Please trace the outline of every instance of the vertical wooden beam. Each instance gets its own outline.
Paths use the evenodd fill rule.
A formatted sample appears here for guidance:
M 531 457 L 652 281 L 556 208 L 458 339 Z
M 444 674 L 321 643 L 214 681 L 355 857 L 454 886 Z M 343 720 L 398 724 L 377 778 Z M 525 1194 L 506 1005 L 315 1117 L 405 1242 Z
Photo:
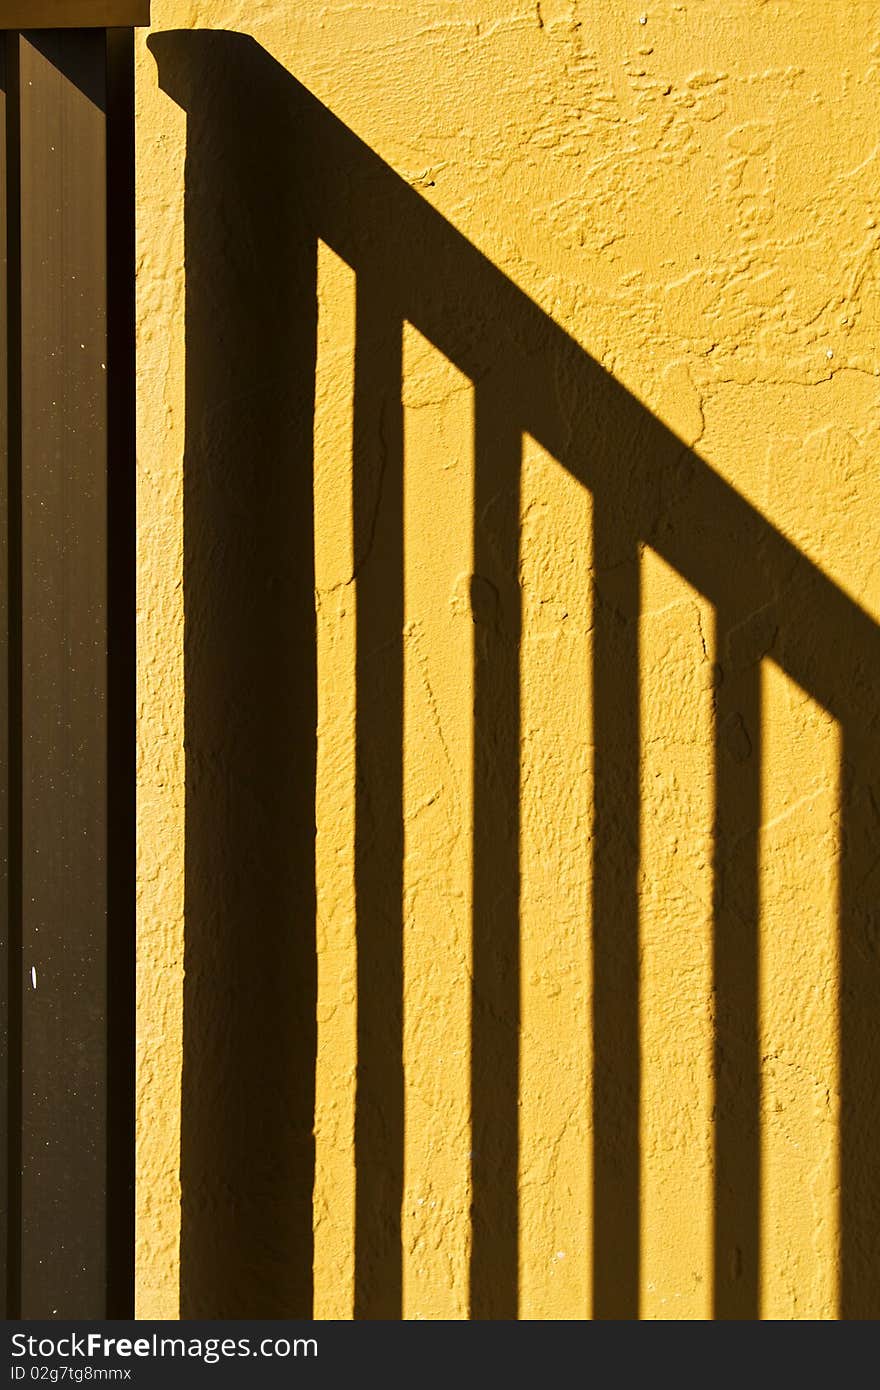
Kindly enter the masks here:
M 7 226 L 7 36 L 0 33 L 0 577 L 8 577 L 8 480 L 9 462 L 7 329 L 8 317 L 7 275 L 8 271 Z M 8 719 L 0 719 L 0 1050 L 0 1122 L 9 1137 L 9 1007 L 8 984 L 10 976 L 9 907 L 9 797 Z M 7 1271 L 9 1210 L 8 1139 L 0 1147 L 0 1308 L 7 1310 Z M 8 690 L 9 656 L 8 636 L 9 584 L 0 580 L 0 693 Z
M 8 916 L 3 937 L 9 984 L 6 1084 L 7 1088 L 7 1313 L 27 1318 L 131 1316 L 133 1303 L 134 661 L 132 33 L 95 28 L 3 34 L 8 64 L 8 168 L 0 171 L 0 196 L 8 205 L 9 272 L 0 289 L 6 371 L 0 371 L 0 392 L 9 387 L 6 434 L 0 447 L 0 561 L 6 550 L 8 613 L 0 612 L 0 677 L 8 693 L 8 720 L 0 736 L 0 830 L 8 842 L 9 884 L 0 897 Z
M 100 1214 L 106 1200 L 107 1030 L 107 550 L 106 93 L 104 34 L 97 31 L 23 33 L 20 46 L 22 543 L 22 994 L 21 1316 L 96 1317 L 105 1310 L 106 1232 Z
M 6 717 L 3 729 L 6 757 L 2 780 L 6 814 L 5 833 L 7 856 L 4 989 L 7 1014 L 5 1085 L 5 1259 L 6 1309 L 9 1317 L 19 1316 L 21 1227 L 20 1215 L 21 1141 L 21 886 L 21 671 L 20 536 L 21 342 L 20 246 L 19 35 L 4 33 L 6 116 L 3 193 L 6 214 L 5 223 L 6 262 L 3 349 L 5 358 L 4 387 L 6 402 L 5 461 L 5 507 L 0 515 L 5 536 L 6 622 L 6 649 L 5 672 Z

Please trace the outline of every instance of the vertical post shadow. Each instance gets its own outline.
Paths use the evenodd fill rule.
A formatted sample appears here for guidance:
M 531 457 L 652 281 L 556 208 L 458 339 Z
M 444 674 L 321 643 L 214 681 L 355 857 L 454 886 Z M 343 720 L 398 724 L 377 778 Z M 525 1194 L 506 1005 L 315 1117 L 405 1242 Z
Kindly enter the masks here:
M 181 1157 L 181 1316 L 186 1318 L 311 1317 L 316 965 L 315 957 L 314 814 L 316 703 L 312 466 L 312 430 L 316 349 L 316 242 L 302 218 L 296 184 L 278 164 L 284 89 L 234 68 L 235 54 L 221 49 L 210 81 L 180 60 L 177 72 L 189 118 L 186 169 L 186 435 L 184 473 L 185 746 L 186 750 L 185 955 Z
M 748 624 L 736 624 L 727 610 L 719 609 L 717 624 L 718 663 L 715 702 L 715 773 L 713 982 L 715 1025 L 714 1070 L 714 1318 L 750 1321 L 759 1317 L 760 1111 L 758 956 L 759 933 L 758 854 L 761 813 L 761 744 L 760 653 L 755 652 Z
M 403 998 L 403 547 L 402 320 L 389 304 L 389 287 L 365 270 L 357 278 L 354 420 L 354 540 L 357 583 L 355 872 L 357 923 L 357 1077 L 355 1123 L 356 1199 L 354 1316 L 358 1319 L 399 1319 L 402 1315 L 401 1215 L 404 1153 Z
M 639 915 L 638 911 L 640 768 L 639 678 L 640 549 L 636 537 L 628 532 L 612 502 L 597 503 L 594 513 L 593 717 L 594 731 L 593 954 L 593 1317 L 600 1319 L 635 1319 L 639 1313 L 640 1253 L 640 1158 Z
M 880 1318 L 880 1061 L 880 767 L 875 732 L 873 738 L 860 731 L 844 730 L 841 763 L 840 1024 L 841 1135 L 840 1140 L 840 1216 L 842 1267 L 839 1316 L 844 1319 L 875 1320 Z M 868 689 L 880 690 L 880 671 L 863 667 Z
M 470 1311 L 471 1319 L 515 1319 L 518 1315 L 519 1270 L 518 1253 L 519 1057 L 520 998 L 519 837 L 520 671 L 521 598 L 519 576 L 521 433 L 509 407 L 503 379 L 490 375 L 477 385 L 475 409 L 475 479 L 472 610 L 475 626 L 474 673 L 471 1108 L 472 1120 Z

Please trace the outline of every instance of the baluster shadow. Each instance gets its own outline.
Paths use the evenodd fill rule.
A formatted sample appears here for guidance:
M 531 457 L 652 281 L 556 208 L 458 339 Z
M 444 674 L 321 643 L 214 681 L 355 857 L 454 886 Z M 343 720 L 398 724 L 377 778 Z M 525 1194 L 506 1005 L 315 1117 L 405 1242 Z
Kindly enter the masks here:
M 639 661 L 640 562 L 638 539 L 628 529 L 625 515 L 612 499 L 595 506 L 593 548 L 594 586 L 592 689 L 594 733 L 593 918 L 593 1267 L 593 1317 L 619 1320 L 638 1318 L 640 1262 L 640 1166 L 639 869 L 640 815 Z
M 403 1199 L 404 1089 L 403 1060 L 403 764 L 402 760 L 404 547 L 403 518 L 402 322 L 387 286 L 366 271 L 358 276 L 353 444 L 355 569 L 357 588 L 356 691 L 355 887 L 357 922 L 357 1069 L 355 1144 L 357 1156 L 354 1317 L 361 1319 L 400 1319 L 402 1308 L 401 1208 Z
M 474 440 L 475 466 L 471 603 L 474 623 L 473 918 L 471 1025 L 471 1112 L 472 1116 L 470 1310 L 472 1319 L 515 1319 L 518 1314 L 519 1274 L 518 1223 L 520 962 L 519 917 L 519 743 L 520 721 L 519 660 L 521 625 L 519 541 L 521 438 L 509 408 L 504 378 L 490 371 L 476 387 Z
M 354 505 L 359 572 L 357 764 L 358 1045 L 356 1317 L 401 1316 L 400 1199 L 403 1163 L 401 1015 L 401 683 L 402 572 L 399 326 L 405 318 L 475 383 L 477 403 L 474 610 L 476 628 L 472 1317 L 513 1318 L 517 1310 L 518 995 L 518 506 L 521 433 L 528 433 L 593 494 L 597 530 L 594 707 L 596 713 L 594 1232 L 595 1316 L 637 1317 L 640 1280 L 638 974 L 638 559 L 649 545 L 718 610 L 715 898 L 716 1081 L 715 1316 L 755 1318 L 760 1306 L 756 843 L 760 780 L 759 662 L 766 653 L 841 724 L 846 752 L 841 906 L 842 1316 L 880 1313 L 880 960 L 876 904 L 880 787 L 877 758 L 880 633 L 870 617 L 249 37 L 220 31 L 153 35 L 161 84 L 187 112 L 187 450 L 185 464 L 187 852 L 182 1279 L 188 1316 L 309 1315 L 314 1015 L 314 645 L 311 555 L 311 433 L 315 316 L 314 245 L 320 237 L 357 272 L 359 286 Z
M 184 1011 L 181 1154 L 181 1317 L 311 1317 L 312 1184 L 314 1167 L 315 965 L 314 810 L 316 695 L 312 467 L 312 432 L 316 338 L 316 245 L 293 180 L 278 177 L 277 151 L 266 137 L 266 116 L 284 96 L 282 75 L 270 73 L 260 101 L 243 100 L 233 72 L 218 68 L 202 85 L 199 65 L 186 71 L 200 98 L 189 103 L 186 174 L 186 430 L 183 489 L 183 557 L 186 793 Z

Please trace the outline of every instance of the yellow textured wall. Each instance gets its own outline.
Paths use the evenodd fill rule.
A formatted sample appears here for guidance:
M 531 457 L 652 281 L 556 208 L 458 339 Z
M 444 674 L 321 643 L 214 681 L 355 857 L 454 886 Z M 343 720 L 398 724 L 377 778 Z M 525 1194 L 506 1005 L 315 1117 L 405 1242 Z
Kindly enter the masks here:
M 146 1317 L 302 1314 L 325 1318 L 860 1316 L 873 1311 L 876 1123 L 872 1071 L 877 944 L 876 621 L 880 618 L 878 0 L 405 0 L 395 3 L 153 0 L 153 31 L 137 33 L 139 421 L 139 862 L 138 1313 Z

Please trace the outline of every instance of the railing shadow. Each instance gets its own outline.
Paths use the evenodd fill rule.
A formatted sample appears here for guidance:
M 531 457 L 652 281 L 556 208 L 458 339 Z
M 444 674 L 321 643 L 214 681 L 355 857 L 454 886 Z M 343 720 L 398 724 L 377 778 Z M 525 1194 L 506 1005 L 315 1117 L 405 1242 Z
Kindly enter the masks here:
M 761 755 L 760 662 L 767 653 L 841 723 L 843 742 L 840 922 L 842 1317 L 880 1314 L 880 913 L 876 905 L 880 842 L 877 691 L 880 687 L 880 632 L 867 615 L 721 478 L 653 416 L 252 39 L 227 32 L 180 32 L 151 37 L 162 85 L 187 113 L 186 219 L 187 419 L 184 487 L 187 801 L 181 1280 L 183 1316 L 310 1316 L 315 1032 L 314 852 L 315 680 L 311 505 L 316 240 L 326 241 L 358 274 L 353 501 L 358 569 L 356 863 L 358 986 L 356 1317 L 400 1318 L 403 1144 L 402 995 L 402 521 L 401 330 L 408 320 L 474 382 L 476 401 L 473 614 L 476 627 L 475 688 L 471 1317 L 517 1317 L 519 685 L 519 476 L 522 433 L 530 434 L 593 494 L 595 803 L 593 868 L 594 1316 L 637 1317 L 639 1280 L 639 555 L 648 544 L 716 607 L 718 638 L 714 934 L 715 1097 L 714 1316 L 759 1316 L 758 828 Z

